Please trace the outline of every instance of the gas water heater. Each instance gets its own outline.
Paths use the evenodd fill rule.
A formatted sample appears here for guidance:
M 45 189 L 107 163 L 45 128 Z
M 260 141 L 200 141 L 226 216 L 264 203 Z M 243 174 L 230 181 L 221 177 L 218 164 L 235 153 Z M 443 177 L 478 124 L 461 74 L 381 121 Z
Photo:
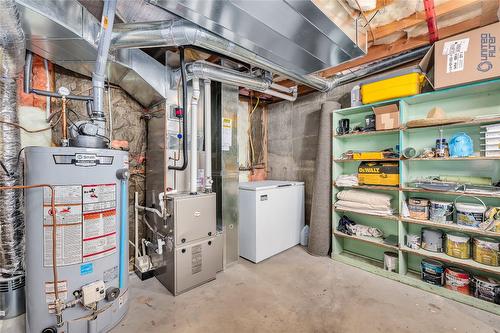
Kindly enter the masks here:
M 26 147 L 25 152 L 25 185 L 40 184 L 51 184 L 53 192 L 50 187 L 29 189 L 25 191 L 26 217 L 26 306 L 27 310 L 26 331 L 32 333 L 53 333 L 57 332 L 88 333 L 107 332 L 126 315 L 128 304 L 128 153 L 119 150 L 64 147 Z M 56 228 L 55 243 L 53 237 L 52 204 L 55 204 Z M 56 270 L 53 266 L 54 243 L 56 251 Z M 58 302 L 55 296 L 55 286 L 57 286 Z M 54 192 L 54 202 L 50 201 Z

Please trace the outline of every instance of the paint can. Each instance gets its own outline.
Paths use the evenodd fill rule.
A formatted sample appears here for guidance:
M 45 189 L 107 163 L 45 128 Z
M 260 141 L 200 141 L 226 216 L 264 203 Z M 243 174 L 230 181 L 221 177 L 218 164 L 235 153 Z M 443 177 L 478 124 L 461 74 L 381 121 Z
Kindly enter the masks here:
M 454 204 L 456 213 L 456 224 L 461 225 L 472 227 L 478 227 L 484 221 L 487 208 L 483 201 L 476 197 L 472 197 L 480 202 L 480 204 L 466 203 L 458 203 L 457 200 L 462 196 L 458 196 L 455 200 Z
M 416 219 L 424 220 L 428 220 L 429 218 L 429 200 L 428 200 L 424 198 L 409 198 L 408 201 L 408 208 L 410 217 Z
M 445 242 L 446 246 L 446 254 L 452 257 L 463 259 L 470 259 L 471 255 L 470 236 L 460 233 L 447 233 Z
M 422 228 L 422 235 L 421 239 L 422 239 L 421 247 L 426 250 L 433 252 L 443 252 L 443 232 L 440 230 L 426 228 Z
M 417 234 L 407 234 L 406 237 L 406 243 L 405 241 L 406 246 L 412 249 L 420 249 L 421 243 L 421 236 Z
M 500 241 L 491 238 L 483 237 L 473 238 L 473 247 L 472 245 L 473 253 L 473 260 L 479 263 L 491 266 L 500 266 L 499 260 L 500 254 Z
M 385 270 L 397 273 L 398 269 L 398 254 L 394 252 L 384 252 L 384 268 Z
M 470 275 L 464 270 L 459 268 L 453 267 L 449 267 L 445 269 L 445 288 L 456 291 L 466 295 L 470 295 Z
M 440 262 L 435 260 L 427 259 L 423 259 L 421 262 L 421 276 L 422 280 L 430 284 L 442 286 L 444 283 L 444 265 Z
M 500 304 L 500 281 L 490 278 L 478 276 L 473 276 L 471 280 L 471 292 L 474 297 L 491 302 L 498 304 Z
M 453 202 L 431 200 L 430 202 L 429 215 L 429 219 L 434 222 L 438 223 L 449 224 L 453 224 Z

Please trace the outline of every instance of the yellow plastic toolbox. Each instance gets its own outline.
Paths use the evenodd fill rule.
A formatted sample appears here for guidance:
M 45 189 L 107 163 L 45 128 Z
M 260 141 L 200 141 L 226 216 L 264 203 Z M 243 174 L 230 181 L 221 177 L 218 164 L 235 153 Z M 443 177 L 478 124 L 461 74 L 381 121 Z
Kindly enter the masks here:
M 385 158 L 384 153 L 385 152 L 379 152 L 373 151 L 375 152 L 354 152 L 353 155 L 353 159 L 356 160 L 361 160 L 372 159 L 374 160 L 383 159 Z
M 379 79 L 375 81 L 368 81 L 361 85 L 361 96 L 363 105 L 381 101 L 413 95 L 420 93 L 425 80 L 425 75 L 423 75 L 419 69 L 412 69 L 410 73 L 402 74 L 392 74 L 385 78 Z

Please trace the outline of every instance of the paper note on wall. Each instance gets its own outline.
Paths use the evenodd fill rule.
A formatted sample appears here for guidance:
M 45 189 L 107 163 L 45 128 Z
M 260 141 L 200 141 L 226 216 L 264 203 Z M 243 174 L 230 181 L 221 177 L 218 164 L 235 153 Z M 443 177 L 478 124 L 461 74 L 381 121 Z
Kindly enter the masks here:
M 221 147 L 222 151 L 229 151 L 232 144 L 232 119 L 228 118 L 223 118 L 222 121 L 222 138 Z

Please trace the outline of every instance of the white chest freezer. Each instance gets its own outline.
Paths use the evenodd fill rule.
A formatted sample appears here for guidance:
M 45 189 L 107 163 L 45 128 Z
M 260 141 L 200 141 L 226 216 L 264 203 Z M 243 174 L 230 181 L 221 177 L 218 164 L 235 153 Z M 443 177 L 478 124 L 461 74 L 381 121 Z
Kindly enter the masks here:
M 296 245 L 300 243 L 300 232 L 304 225 L 305 212 L 304 203 L 304 183 L 292 181 L 278 181 L 269 180 L 263 181 L 239 183 L 239 242 L 240 256 L 256 263 Z

